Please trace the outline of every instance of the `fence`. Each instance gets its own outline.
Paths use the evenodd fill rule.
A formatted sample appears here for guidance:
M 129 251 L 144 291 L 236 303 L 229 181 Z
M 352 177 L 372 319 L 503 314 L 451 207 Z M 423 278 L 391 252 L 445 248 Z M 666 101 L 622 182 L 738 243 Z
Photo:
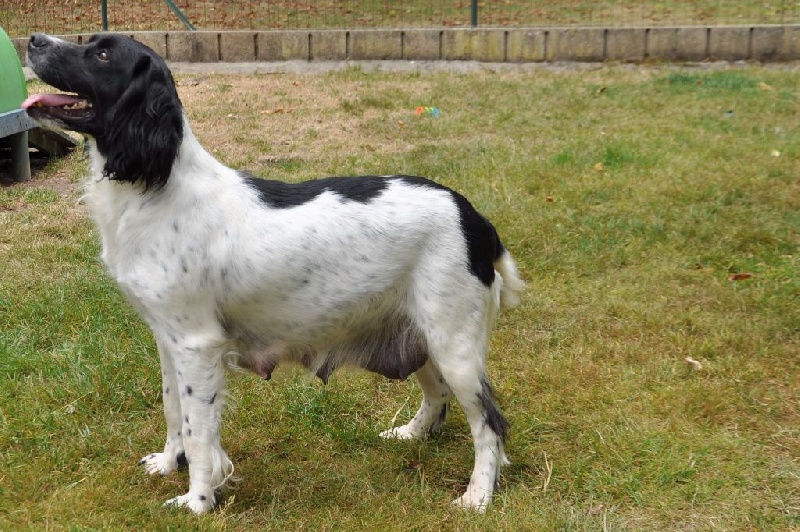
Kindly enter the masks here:
M 198 29 L 223 30 L 394 28 L 458 27 L 476 23 L 482 27 L 557 26 L 600 26 L 604 27 L 749 24 L 787 24 L 800 22 L 800 0 L 773 0 L 766 2 L 747 0 L 483 0 L 291 0 L 265 1 L 177 0 L 102 1 L 98 0 L 0 0 L 0 24 L 11 37 L 23 37 L 34 31 L 62 34 L 100 31 L 104 25 L 102 4 L 107 4 L 107 27 L 113 31 L 179 30 L 187 27 L 178 14 L 184 14 L 189 23 Z M 477 5 L 477 13 L 473 12 L 473 4 Z

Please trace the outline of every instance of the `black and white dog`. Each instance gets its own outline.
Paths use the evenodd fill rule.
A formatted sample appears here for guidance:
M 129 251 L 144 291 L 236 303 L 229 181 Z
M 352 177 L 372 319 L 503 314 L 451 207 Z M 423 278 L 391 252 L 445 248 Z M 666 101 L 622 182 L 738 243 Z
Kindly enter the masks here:
M 453 395 L 463 408 L 474 438 L 475 464 L 467 490 L 453 504 L 482 511 L 490 501 L 505 456 L 504 445 L 508 424 L 499 410 L 486 374 L 485 357 L 492 325 L 499 307 L 515 305 L 523 284 L 494 227 L 459 194 L 424 178 L 403 176 L 329 178 L 295 184 L 257 179 L 224 166 L 199 145 L 189 126 L 166 63 L 148 47 L 121 35 L 100 34 L 81 46 L 42 34 L 33 34 L 28 44 L 28 63 L 42 80 L 69 94 L 32 95 L 22 105 L 36 121 L 87 135 L 92 174 L 86 181 L 85 199 L 102 238 L 102 259 L 115 280 L 152 329 L 161 359 L 167 437 L 163 452 L 146 455 L 141 462 L 149 473 L 166 475 L 188 462 L 190 491 L 167 502 L 202 513 L 215 506 L 215 491 L 229 479 L 234 467 L 220 444 L 220 424 L 225 395 L 225 364 L 246 368 L 268 379 L 277 364 L 295 361 L 325 380 L 340 365 L 357 366 L 399 380 L 415 373 L 425 398 L 410 423 L 381 433 L 386 438 L 418 438 L 441 426 Z

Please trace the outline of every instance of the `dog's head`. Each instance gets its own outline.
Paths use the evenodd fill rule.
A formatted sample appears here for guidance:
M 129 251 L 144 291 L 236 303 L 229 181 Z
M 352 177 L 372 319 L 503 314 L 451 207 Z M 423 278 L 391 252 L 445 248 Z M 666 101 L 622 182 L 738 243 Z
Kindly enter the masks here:
M 163 59 L 146 46 L 128 37 L 114 34 L 98 34 L 81 46 L 37 32 L 30 37 L 27 63 L 43 81 L 58 89 L 73 94 L 37 94 L 31 96 L 21 105 L 35 121 L 94 137 L 100 154 L 106 158 L 104 173 L 111 179 L 130 182 L 142 182 L 146 187 L 163 185 L 170 174 L 183 134 L 183 113 L 172 76 Z

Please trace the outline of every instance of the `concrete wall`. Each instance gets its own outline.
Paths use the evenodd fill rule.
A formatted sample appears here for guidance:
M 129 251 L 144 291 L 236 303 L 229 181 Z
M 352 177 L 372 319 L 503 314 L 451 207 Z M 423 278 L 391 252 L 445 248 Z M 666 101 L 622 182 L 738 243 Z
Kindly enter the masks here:
M 253 31 L 137 32 L 127 34 L 146 44 L 170 61 L 193 62 L 231 62 L 309 60 L 470 60 L 487 62 L 604 61 L 667 61 L 672 62 L 714 60 L 800 61 L 800 25 L 754 26 L 623 28 L 572 27 L 568 28 L 501 28 L 333 30 Z M 14 43 L 22 58 L 25 51 L 26 39 L 15 39 Z M 79 34 L 64 37 L 75 42 L 83 42 L 91 35 Z

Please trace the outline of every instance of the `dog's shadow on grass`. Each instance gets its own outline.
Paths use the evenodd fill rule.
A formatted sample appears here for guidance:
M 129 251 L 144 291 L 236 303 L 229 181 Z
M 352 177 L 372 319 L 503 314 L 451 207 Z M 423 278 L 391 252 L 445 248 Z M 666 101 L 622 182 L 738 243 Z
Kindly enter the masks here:
M 240 481 L 221 494 L 219 506 L 235 513 L 249 509 L 282 506 L 287 504 L 311 507 L 362 504 L 374 493 L 375 500 L 385 501 L 387 495 L 401 492 L 417 499 L 407 504 L 435 504 L 440 502 L 445 506 L 468 487 L 474 450 L 467 426 L 457 422 L 447 425 L 439 432 L 420 440 L 394 440 L 381 438 L 373 427 L 351 427 L 351 436 L 341 441 L 335 435 L 336 427 L 319 427 L 321 441 L 315 451 L 315 442 L 287 434 L 278 441 L 268 442 L 258 450 L 231 450 L 231 458 L 239 464 Z M 544 465 L 534 463 L 525 456 L 512 456 L 511 464 L 503 468 L 498 485 L 499 493 L 519 484 L 539 483 L 548 474 Z M 351 502 L 352 490 L 361 492 L 359 503 Z

